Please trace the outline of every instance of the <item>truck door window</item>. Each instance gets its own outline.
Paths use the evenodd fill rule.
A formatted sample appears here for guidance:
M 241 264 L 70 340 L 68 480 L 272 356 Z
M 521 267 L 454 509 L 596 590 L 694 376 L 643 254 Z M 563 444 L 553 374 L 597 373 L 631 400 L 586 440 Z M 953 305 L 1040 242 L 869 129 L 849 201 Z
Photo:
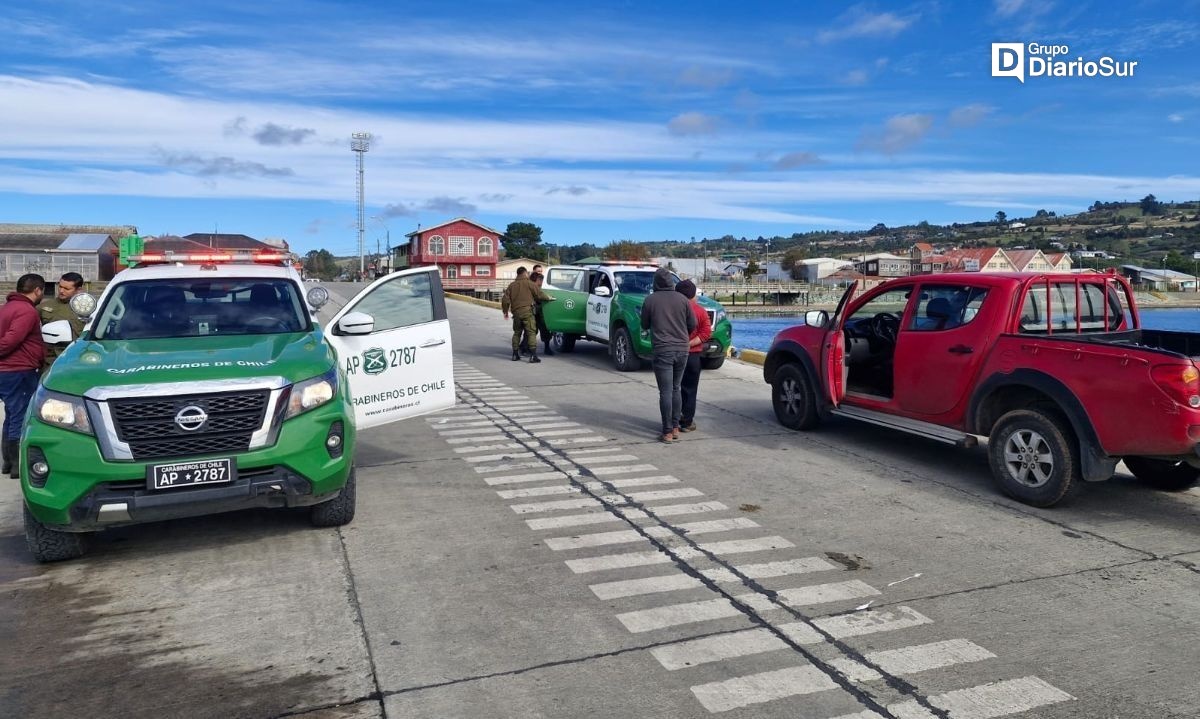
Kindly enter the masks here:
M 975 318 L 987 294 L 987 288 L 956 285 L 923 285 L 908 329 L 920 331 L 935 331 L 953 329 L 969 323 Z
M 611 295 L 612 284 L 608 274 L 604 272 L 598 272 L 593 286 L 591 290 L 593 294 L 596 288 L 605 287 L 609 289 Z
M 431 322 L 435 319 L 433 300 L 428 273 L 419 273 L 393 280 L 374 289 L 352 308 L 353 311 L 363 312 L 373 317 L 375 332 Z
M 570 269 L 557 268 L 549 270 L 547 282 L 554 287 L 562 290 L 583 292 L 587 289 L 585 284 L 586 276 L 586 270 L 582 269 Z

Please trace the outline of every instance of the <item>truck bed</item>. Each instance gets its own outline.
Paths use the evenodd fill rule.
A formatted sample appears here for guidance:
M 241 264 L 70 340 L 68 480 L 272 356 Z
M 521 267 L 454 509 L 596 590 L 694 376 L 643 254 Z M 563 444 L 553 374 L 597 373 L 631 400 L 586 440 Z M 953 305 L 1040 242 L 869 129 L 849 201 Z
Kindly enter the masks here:
M 1200 333 L 1151 329 L 1140 329 L 1117 332 L 1043 335 L 1042 337 L 1062 340 L 1119 345 L 1170 353 L 1191 358 L 1200 357 Z

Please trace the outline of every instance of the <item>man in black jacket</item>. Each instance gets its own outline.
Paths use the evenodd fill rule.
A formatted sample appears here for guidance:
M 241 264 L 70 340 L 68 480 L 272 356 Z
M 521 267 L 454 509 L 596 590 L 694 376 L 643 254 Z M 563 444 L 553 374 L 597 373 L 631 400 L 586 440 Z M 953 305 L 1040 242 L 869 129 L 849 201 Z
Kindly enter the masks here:
M 653 290 L 642 305 L 641 328 L 651 332 L 653 356 L 652 363 L 658 388 L 662 431 L 659 440 L 665 443 L 673 443 L 678 440 L 682 405 L 681 384 L 688 357 L 690 333 L 696 328 L 696 320 L 687 298 L 674 290 L 675 284 L 674 277 L 668 269 L 660 268 L 654 273 Z

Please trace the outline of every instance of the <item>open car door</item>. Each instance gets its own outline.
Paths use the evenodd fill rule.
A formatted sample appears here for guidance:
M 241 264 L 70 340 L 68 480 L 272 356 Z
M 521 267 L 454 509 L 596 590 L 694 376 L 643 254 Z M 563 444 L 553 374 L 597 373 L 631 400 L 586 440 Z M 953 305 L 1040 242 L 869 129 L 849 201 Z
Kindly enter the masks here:
M 367 286 L 335 314 L 326 329 L 327 341 L 334 347 L 344 371 L 358 429 L 368 428 L 440 410 L 455 405 L 455 395 L 451 335 L 440 278 L 436 267 L 422 267 L 385 275 Z
M 850 302 L 857 289 L 858 281 L 853 281 L 843 295 L 827 327 L 823 342 L 824 367 L 827 398 L 833 407 L 837 407 L 845 395 L 849 368 L 845 348 L 845 338 L 843 327 Z
M 550 266 L 542 289 L 557 300 L 542 305 L 543 317 L 550 332 L 557 332 L 581 337 L 585 335 L 585 314 L 588 298 L 587 289 L 589 272 L 586 268 L 577 266 Z

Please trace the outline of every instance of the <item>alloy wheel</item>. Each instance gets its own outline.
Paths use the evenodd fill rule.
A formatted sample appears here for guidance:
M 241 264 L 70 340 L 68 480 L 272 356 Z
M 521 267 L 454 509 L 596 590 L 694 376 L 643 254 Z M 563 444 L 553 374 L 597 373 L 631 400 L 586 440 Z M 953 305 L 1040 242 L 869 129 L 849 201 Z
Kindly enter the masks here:
M 1011 477 L 1017 482 L 1028 487 L 1041 487 L 1051 480 L 1055 469 L 1053 456 L 1049 443 L 1042 435 L 1032 429 L 1022 429 L 1014 432 L 1008 437 L 1004 447 L 1004 458 L 1005 466 Z

